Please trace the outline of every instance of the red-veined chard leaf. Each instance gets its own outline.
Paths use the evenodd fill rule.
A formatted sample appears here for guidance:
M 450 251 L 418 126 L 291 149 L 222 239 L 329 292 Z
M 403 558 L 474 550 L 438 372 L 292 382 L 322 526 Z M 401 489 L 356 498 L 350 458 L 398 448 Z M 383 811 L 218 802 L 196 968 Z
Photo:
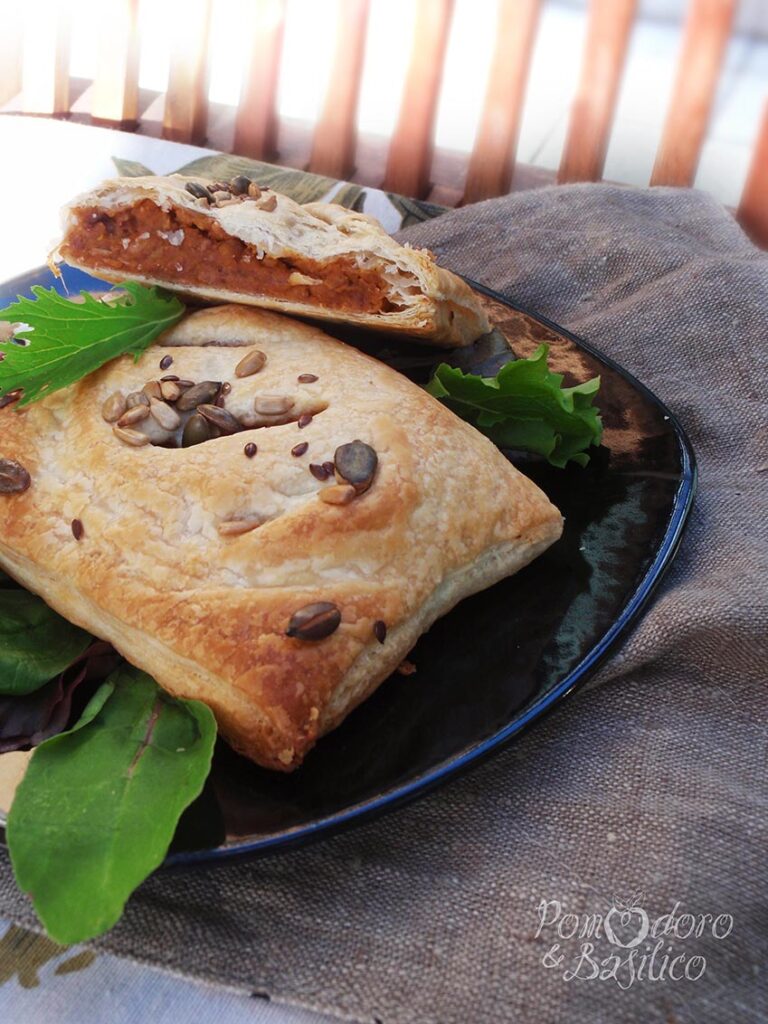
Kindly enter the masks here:
M 216 734 L 216 723 L 210 710 L 200 702 L 176 699 L 163 692 L 149 676 L 126 665 L 113 674 L 92 700 L 76 727 L 37 746 L 18 789 L 8 818 L 7 839 L 18 886 L 30 895 L 38 915 L 52 939 L 64 944 L 83 941 L 105 932 L 117 922 L 131 893 L 164 859 L 182 811 L 200 794 L 209 771 Z

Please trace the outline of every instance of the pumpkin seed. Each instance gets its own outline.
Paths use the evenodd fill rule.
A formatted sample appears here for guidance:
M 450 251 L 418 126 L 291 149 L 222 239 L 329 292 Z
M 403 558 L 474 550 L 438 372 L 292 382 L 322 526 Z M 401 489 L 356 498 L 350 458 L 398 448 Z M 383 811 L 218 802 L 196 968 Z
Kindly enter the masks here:
M 244 175 L 238 175 L 233 177 L 229 183 L 229 188 L 232 194 L 238 196 L 247 194 L 249 190 L 249 186 L 252 184 L 251 179 Z
M 334 457 L 334 463 L 336 476 L 340 483 L 347 483 L 352 485 L 358 493 L 363 493 L 370 487 L 377 469 L 378 459 L 376 452 L 371 446 L 359 440 L 337 447 Z
M 202 415 L 225 435 L 230 435 L 239 432 L 243 429 L 241 423 L 230 413 L 224 409 L 212 404 L 203 404 L 198 407 L 198 413 Z
M 20 494 L 24 492 L 31 486 L 31 478 L 27 470 L 19 463 L 13 460 L 0 458 L 0 495 Z
M 209 423 L 203 416 L 196 413 L 192 415 L 185 425 L 182 437 L 182 448 L 188 448 L 207 441 L 211 439 L 211 429 Z
M 314 641 L 325 639 L 337 630 L 341 621 L 341 612 L 335 604 L 328 602 L 317 602 L 305 606 L 296 611 L 291 618 L 286 632 L 287 636 L 296 638 L 301 640 Z
M 217 381 L 203 381 L 191 387 L 182 394 L 177 403 L 177 409 L 181 411 L 189 411 L 201 404 L 213 403 L 218 395 L 221 386 L 221 382 Z

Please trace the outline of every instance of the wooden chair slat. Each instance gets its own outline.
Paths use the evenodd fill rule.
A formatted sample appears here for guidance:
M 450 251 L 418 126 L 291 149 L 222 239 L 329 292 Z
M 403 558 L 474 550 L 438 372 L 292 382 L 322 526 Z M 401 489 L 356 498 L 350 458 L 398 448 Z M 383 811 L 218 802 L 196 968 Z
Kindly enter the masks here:
M 418 5 L 410 61 L 397 125 L 391 141 L 383 187 L 392 191 L 420 199 L 428 193 L 436 111 L 453 9 L 453 0 L 419 0 Z
M 163 137 L 178 142 L 203 144 L 207 131 L 208 99 L 208 41 L 211 18 L 212 0 L 186 0 L 184 19 L 175 24 L 172 40 L 168 86 L 164 107 L 163 124 Z
M 601 179 L 627 50 L 637 4 L 637 0 L 592 0 L 590 5 L 586 40 L 579 82 L 572 107 L 566 139 L 557 178 L 558 182 L 596 181 Z
M 250 0 L 250 22 L 243 30 L 249 32 L 252 44 L 235 121 L 234 152 L 245 156 L 267 160 L 276 156 L 277 140 L 277 125 L 276 102 L 285 23 L 285 0 Z
M 737 215 L 741 224 L 757 245 L 768 249 L 768 101 L 765 102 L 760 129 L 753 155 L 750 168 L 740 202 Z
M 715 96 L 720 73 L 738 0 L 691 0 L 672 96 L 651 178 L 651 185 L 689 186 L 693 183 Z
M 91 116 L 95 121 L 121 125 L 125 128 L 136 126 L 138 121 L 139 26 L 138 19 L 139 0 L 112 0 L 101 8 L 100 21 L 104 31 L 104 37 L 110 40 L 109 46 L 100 47 L 91 103 Z
M 339 0 L 337 33 L 331 77 L 322 112 L 314 133 L 312 152 L 309 165 L 309 171 L 341 179 L 349 177 L 353 173 L 356 138 L 356 117 L 362 76 L 369 7 L 369 0 Z
M 58 4 L 52 9 L 38 10 L 38 5 L 32 2 L 25 12 L 26 18 L 23 47 L 22 72 L 23 112 L 59 116 L 68 113 L 70 100 L 69 79 L 70 23 L 69 4 Z M 37 18 L 45 18 L 46 31 L 41 33 L 35 31 Z
M 529 69 L 542 0 L 500 0 L 496 44 L 491 65 L 483 110 L 468 168 L 463 203 L 469 203 L 508 193 L 511 184 Z

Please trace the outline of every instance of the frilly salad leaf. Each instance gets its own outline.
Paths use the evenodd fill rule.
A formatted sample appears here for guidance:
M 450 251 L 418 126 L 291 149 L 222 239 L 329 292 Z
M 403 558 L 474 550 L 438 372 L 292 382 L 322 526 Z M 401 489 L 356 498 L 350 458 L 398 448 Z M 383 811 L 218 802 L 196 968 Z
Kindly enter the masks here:
M 0 343 L 0 397 L 20 391 L 19 407 L 30 404 L 80 380 L 114 358 L 128 353 L 138 357 L 160 334 L 178 321 L 186 309 L 178 299 L 159 290 L 129 282 L 118 286 L 123 295 L 117 293 L 113 301 L 101 301 L 86 292 L 82 293 L 82 302 L 73 302 L 51 289 L 36 286 L 32 288 L 35 299 L 20 297 L 0 312 L 0 320 L 15 324 L 12 339 Z
M 499 447 L 532 452 L 545 456 L 552 465 L 563 468 L 570 460 L 583 467 L 590 461 L 586 449 L 601 442 L 602 424 L 598 409 L 591 404 L 600 386 L 599 376 L 570 388 L 562 388 L 563 376 L 549 370 L 547 363 L 548 346 L 542 344 L 530 358 L 511 361 L 502 367 L 494 378 L 467 374 L 444 363 L 439 366 L 427 387 L 428 392 L 491 439 Z
M 164 859 L 182 811 L 200 794 L 209 771 L 217 729 L 212 712 L 203 703 L 171 698 L 145 674 L 127 666 L 114 673 L 93 697 L 75 728 L 48 740 L 35 749 L 12 805 L 7 824 L 7 840 L 19 888 L 30 894 L 34 907 L 51 938 L 63 944 L 77 943 L 104 933 L 116 923 L 130 894 Z
M 47 683 L 70 666 L 76 658 L 84 652 L 91 642 L 89 635 L 54 612 L 39 597 L 20 589 L 4 588 L 0 579 L 0 695 L 15 696 L 28 694 Z

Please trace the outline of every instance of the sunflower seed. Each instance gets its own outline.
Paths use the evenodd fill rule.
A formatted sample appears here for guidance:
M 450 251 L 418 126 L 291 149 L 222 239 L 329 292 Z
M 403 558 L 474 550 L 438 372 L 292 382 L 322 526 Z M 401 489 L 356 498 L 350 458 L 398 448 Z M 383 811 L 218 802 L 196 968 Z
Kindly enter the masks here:
M 175 431 L 181 424 L 181 419 L 175 410 L 164 402 L 152 399 L 150 403 L 150 413 L 154 420 L 164 429 L 168 431 Z
M 117 422 L 117 425 L 122 428 L 133 426 L 145 420 L 150 414 L 149 408 L 143 404 L 139 404 L 126 411 Z
M 282 415 L 291 410 L 295 403 L 294 398 L 289 396 L 273 395 L 257 395 L 254 401 L 254 408 L 255 412 L 262 415 L 271 416 Z
M 348 484 L 336 484 L 318 491 L 318 495 L 323 502 L 333 505 L 347 505 L 357 496 L 357 492 L 353 486 Z
M 235 369 L 235 375 L 239 378 L 246 377 L 258 373 L 263 369 L 267 358 L 264 352 L 257 349 L 252 349 L 240 360 Z
M 190 388 L 196 385 L 194 381 L 190 380 L 175 378 L 175 382 L 180 389 L 185 390 Z
M 146 383 L 142 389 L 142 390 L 147 397 L 151 399 L 153 398 L 159 400 L 161 396 L 160 384 L 158 380 L 153 380 Z
M 243 429 L 241 423 L 230 413 L 223 409 L 211 404 L 203 404 L 198 407 L 198 413 L 205 417 L 211 423 L 226 435 L 230 435 L 239 432 Z
M 176 382 L 170 381 L 161 381 L 160 387 L 162 398 L 167 402 L 176 402 L 182 394 L 182 391 Z
M 84 527 L 82 521 L 76 517 L 71 523 L 71 527 L 72 533 L 76 541 L 80 541 L 84 535 Z
M 172 374 L 168 374 L 160 378 L 160 383 L 169 382 L 178 382 L 180 378 L 176 375 Z
M 113 423 L 120 419 L 127 409 L 127 402 L 121 391 L 116 391 L 102 404 L 102 416 L 105 421 L 109 423 Z
M 191 447 L 211 439 L 211 429 L 207 420 L 202 416 L 198 414 L 193 414 L 185 425 L 182 437 L 182 447 L 185 448 Z
M 149 406 L 149 397 L 143 392 L 131 392 L 126 399 L 126 405 L 129 410 L 139 405 Z
M 138 447 L 148 445 L 151 439 L 145 434 L 140 431 L 129 428 L 122 428 L 116 425 L 113 428 L 113 432 L 117 438 L 129 446 Z
M 262 520 L 254 518 L 242 519 L 223 521 L 218 524 L 218 531 L 221 536 L 238 536 L 254 530 L 262 524 Z
M 257 199 L 261 198 L 262 191 L 259 185 L 255 181 L 250 181 L 247 189 L 247 193 L 250 198 Z
M 359 440 L 337 447 L 334 457 L 334 463 L 337 480 L 341 483 L 347 483 L 353 485 L 358 493 L 363 493 L 370 487 L 378 466 L 378 458 L 375 449 Z
M 164 371 L 168 369 L 173 363 L 173 356 L 167 353 L 161 360 L 159 364 L 159 368 Z
M 303 373 L 298 376 L 297 381 L 303 384 L 316 382 L 319 379 L 317 375 L 309 373 Z
M 229 188 L 232 193 L 233 194 L 238 196 L 247 194 L 249 190 L 249 186 L 252 184 L 251 179 L 244 175 L 238 175 L 233 177 L 229 183 Z
M 304 606 L 292 615 L 285 635 L 302 640 L 315 641 L 325 639 L 337 630 L 341 621 L 341 612 L 335 604 L 328 602 L 318 602 Z
M 177 409 L 181 411 L 189 411 L 201 404 L 213 403 L 218 394 L 221 384 L 219 381 L 203 381 L 191 387 L 183 393 L 177 403 Z
M 292 456 L 296 457 L 300 457 L 305 454 L 309 447 L 308 442 L 302 442 L 292 447 L 291 452 Z
M 376 639 L 381 645 L 385 642 L 387 634 L 387 628 L 386 623 L 382 620 L 376 620 L 373 625 L 373 632 Z
M 27 470 L 19 463 L 13 460 L 0 458 L 0 495 L 20 494 L 26 491 L 31 485 L 31 478 Z
M 273 194 L 268 197 L 259 205 L 258 209 L 267 212 L 271 212 L 275 210 L 277 206 L 277 196 Z
M 244 446 L 244 453 L 249 459 L 255 457 L 258 451 L 258 448 L 256 444 L 252 442 L 250 442 Z

